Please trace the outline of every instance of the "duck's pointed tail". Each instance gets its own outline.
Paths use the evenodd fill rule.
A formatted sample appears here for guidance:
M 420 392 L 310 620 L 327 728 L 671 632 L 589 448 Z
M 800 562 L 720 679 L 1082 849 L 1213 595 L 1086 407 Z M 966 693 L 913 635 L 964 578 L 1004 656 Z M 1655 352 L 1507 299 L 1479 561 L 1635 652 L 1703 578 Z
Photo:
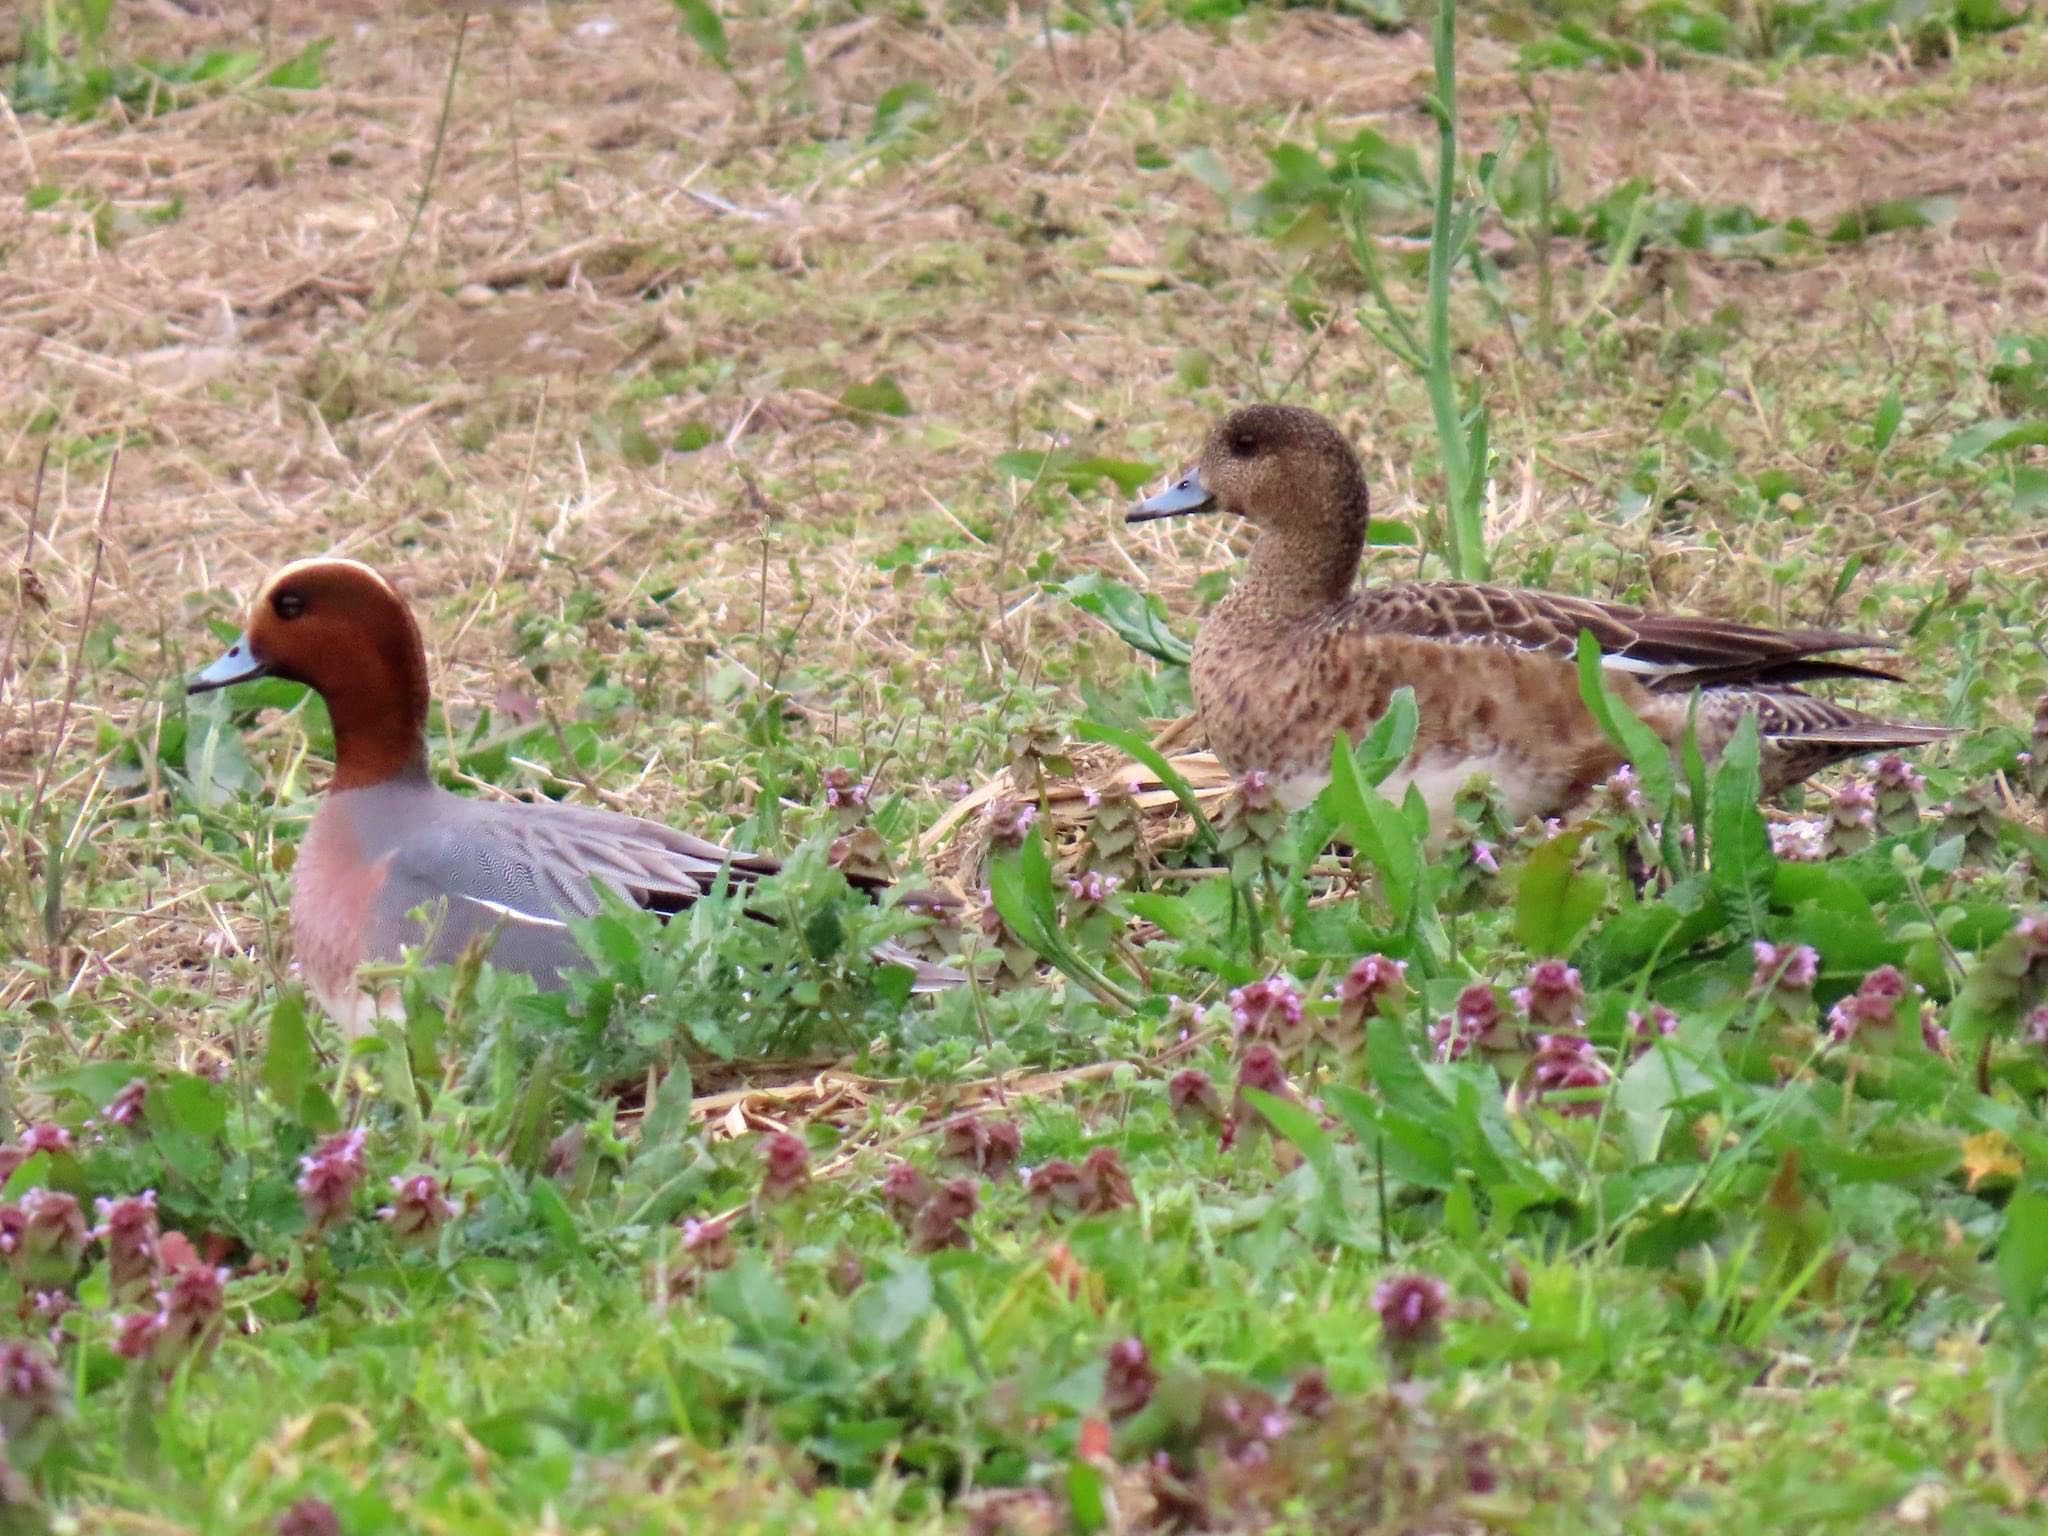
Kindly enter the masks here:
M 1865 753 L 1899 751 L 1937 743 L 1960 733 L 1956 728 L 1911 721 L 1897 721 L 1871 715 L 1809 695 L 1796 689 L 1738 690 L 1716 690 L 1711 711 L 1719 717 L 1724 741 L 1746 713 L 1755 715 L 1762 748 L 1761 776 L 1765 793 L 1776 793 L 1834 763 Z

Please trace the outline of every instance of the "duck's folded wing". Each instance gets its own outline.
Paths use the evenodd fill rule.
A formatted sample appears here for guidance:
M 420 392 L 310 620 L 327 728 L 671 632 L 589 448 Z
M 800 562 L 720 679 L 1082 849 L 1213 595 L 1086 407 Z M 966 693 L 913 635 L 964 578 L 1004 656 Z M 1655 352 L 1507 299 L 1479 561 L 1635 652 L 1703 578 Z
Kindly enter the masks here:
M 596 881 L 643 907 L 672 912 L 687 906 L 713 886 L 721 869 L 729 868 L 735 883 L 744 883 L 777 867 L 772 859 L 730 851 L 667 826 L 598 809 L 469 801 L 450 796 L 440 803 L 434 825 L 393 850 L 377 900 L 375 947 L 386 959 L 423 936 L 408 915 L 418 907 L 434 909 L 430 957 L 450 959 L 475 937 L 495 934 L 491 959 L 501 967 L 529 971 L 546 982 L 560 969 L 580 963 L 580 952 L 567 925 L 600 909 Z
M 1366 589 L 1355 598 L 1357 621 L 1373 631 L 1408 634 L 1451 642 L 1508 645 L 1569 658 L 1575 654 L 1581 630 L 1590 631 L 1602 649 L 1603 665 L 1634 675 L 1646 687 L 1660 691 L 1744 683 L 1777 687 L 1828 678 L 1869 678 L 1898 681 L 1897 675 L 1872 666 L 1826 658 L 1844 649 L 1893 649 L 1888 641 L 1845 631 L 1819 629 L 1781 630 L 1692 616 L 1653 614 L 1629 605 L 1473 583 L 1400 583 Z

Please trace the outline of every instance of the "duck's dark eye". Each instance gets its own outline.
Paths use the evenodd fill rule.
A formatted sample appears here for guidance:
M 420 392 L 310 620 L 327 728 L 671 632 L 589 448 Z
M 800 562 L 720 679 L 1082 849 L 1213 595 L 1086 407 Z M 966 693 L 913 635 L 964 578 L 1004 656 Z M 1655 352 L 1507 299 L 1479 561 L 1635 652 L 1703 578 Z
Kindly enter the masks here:
M 284 591 L 275 595 L 272 604 L 274 613 L 282 620 L 294 620 L 304 613 L 306 605 L 304 597 L 296 591 Z
M 1228 451 L 1236 458 L 1250 458 L 1257 452 L 1259 446 L 1257 436 L 1254 432 L 1242 429 L 1229 434 L 1226 440 Z

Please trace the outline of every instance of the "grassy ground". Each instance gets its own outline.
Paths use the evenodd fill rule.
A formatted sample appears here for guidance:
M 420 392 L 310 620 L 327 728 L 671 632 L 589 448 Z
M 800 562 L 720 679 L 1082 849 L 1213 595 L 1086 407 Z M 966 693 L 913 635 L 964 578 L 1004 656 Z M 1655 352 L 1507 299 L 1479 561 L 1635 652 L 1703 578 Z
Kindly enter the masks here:
M 2048 572 L 2048 43 L 1993 10 L 1502 8 L 1465 18 L 1460 83 L 1470 157 L 1517 129 L 1453 301 L 1458 371 L 1487 404 L 1497 461 L 1484 523 L 1496 577 L 1763 620 L 1832 619 L 1902 637 L 1909 683 L 1884 706 L 1971 728 L 1873 849 L 1845 825 L 1822 862 L 1768 857 L 1732 783 L 1692 809 L 1711 872 L 1675 848 L 1661 895 L 1620 878 L 1617 845 L 1647 833 L 1625 806 L 1577 851 L 1497 836 L 1501 877 L 1450 861 L 1414 881 L 1273 881 L 1308 851 L 1214 787 L 1236 880 L 1162 811 L 1066 818 L 1058 853 L 1133 877 L 1099 906 L 1017 853 L 996 859 L 1002 967 L 985 986 L 908 1008 L 850 954 L 895 918 L 846 901 L 827 844 L 866 825 L 861 854 L 981 884 L 980 818 L 940 819 L 970 786 L 1061 777 L 1077 722 L 1138 729 L 1185 711 L 1186 683 L 1068 600 L 1077 577 L 1152 593 L 1187 636 L 1241 538 L 1224 525 L 1126 531 L 1116 513 L 1233 401 L 1283 396 L 1333 413 L 1365 451 L 1380 516 L 1432 542 L 1443 483 L 1424 385 L 1389 354 L 1340 213 L 1359 208 L 1393 303 L 1419 304 L 1433 146 L 1426 19 L 1181 3 L 1036 12 L 512 5 L 459 22 L 439 6 L 228 4 L 59 6 L 0 70 L 0 260 L 0 535 L 20 575 L 0 628 L 0 1042 L 19 1164 L 5 1193 L 157 1194 L 160 1219 L 229 1271 L 218 1343 L 126 1361 L 108 1244 L 77 1250 L 47 1211 L 5 1280 L 38 1356 L 0 1388 L 19 1519 L 73 1530 L 268 1531 L 297 1499 L 328 1500 L 345 1530 L 961 1529 L 2038 1530 L 2048 1489 L 2048 1418 L 2031 1339 L 2048 1259 L 2047 1047 L 2031 1036 L 2041 842 L 2026 768 Z M 665 937 L 621 922 L 571 1008 L 470 973 L 413 976 L 406 1029 L 350 1049 L 299 1008 L 281 921 L 292 853 L 332 742 L 291 690 L 182 698 L 267 569 L 324 549 L 376 562 L 418 605 L 444 721 L 435 766 L 470 792 L 598 800 L 799 857 L 776 897 L 800 920 L 763 936 L 716 904 Z M 1572 958 L 1608 1088 L 1591 1117 L 1536 1102 L 1510 1062 L 1427 1065 L 1426 1027 L 1473 981 L 1513 987 L 1547 954 Z M 1326 1118 L 1245 1097 L 1229 1144 L 1167 1084 L 1197 1068 L 1234 1107 L 1229 992 L 1277 971 L 1300 982 L 1323 1044 L 1287 1066 Z M 1327 991 L 1367 951 L 1406 957 L 1411 991 L 1355 1059 Z M 1876 965 L 1896 964 L 1929 1006 L 1830 1045 L 1826 1013 Z M 298 1161 L 345 1124 L 368 1131 L 365 1172 L 318 1231 Z M 413 1241 L 372 1213 L 406 1173 L 431 1174 L 460 1210 Z M 1448 1314 L 1405 1345 L 1373 1295 L 1405 1271 L 1442 1278 Z M 975 1189 L 964 1229 L 938 1204 L 893 1220 L 884 1182 L 897 1161 Z M 1816 986 L 1750 989 L 1754 939 L 1819 949 Z M 776 1130 L 802 1139 L 814 1177 L 779 1202 L 758 1187 Z M 1005 1170 L 1088 1167 L 1050 1210 Z M 1626 1018 L 1660 1002 L 1679 1032 L 1640 1058 Z M 873 784 L 865 817 L 826 804 L 827 768 Z M 787 978 L 746 998 L 725 978 L 756 956 Z M 1771 817 L 1830 814 L 1829 786 Z M 1382 569 L 1442 566 L 1398 543 Z

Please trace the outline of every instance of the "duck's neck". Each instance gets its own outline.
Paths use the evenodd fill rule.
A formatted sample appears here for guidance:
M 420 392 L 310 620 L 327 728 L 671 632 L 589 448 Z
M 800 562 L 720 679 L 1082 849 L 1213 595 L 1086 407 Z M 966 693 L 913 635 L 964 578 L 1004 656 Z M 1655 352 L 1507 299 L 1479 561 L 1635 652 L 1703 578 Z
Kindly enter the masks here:
M 428 695 L 424 656 L 399 644 L 374 648 L 351 659 L 349 681 L 345 687 L 322 689 L 334 730 L 336 770 L 329 788 L 339 791 L 403 780 L 427 780 L 426 728 Z
M 1364 518 L 1354 527 L 1263 529 L 1254 543 L 1245 576 L 1236 585 L 1229 599 L 1233 608 L 1282 622 L 1314 615 L 1342 601 L 1354 587 L 1365 542 Z

